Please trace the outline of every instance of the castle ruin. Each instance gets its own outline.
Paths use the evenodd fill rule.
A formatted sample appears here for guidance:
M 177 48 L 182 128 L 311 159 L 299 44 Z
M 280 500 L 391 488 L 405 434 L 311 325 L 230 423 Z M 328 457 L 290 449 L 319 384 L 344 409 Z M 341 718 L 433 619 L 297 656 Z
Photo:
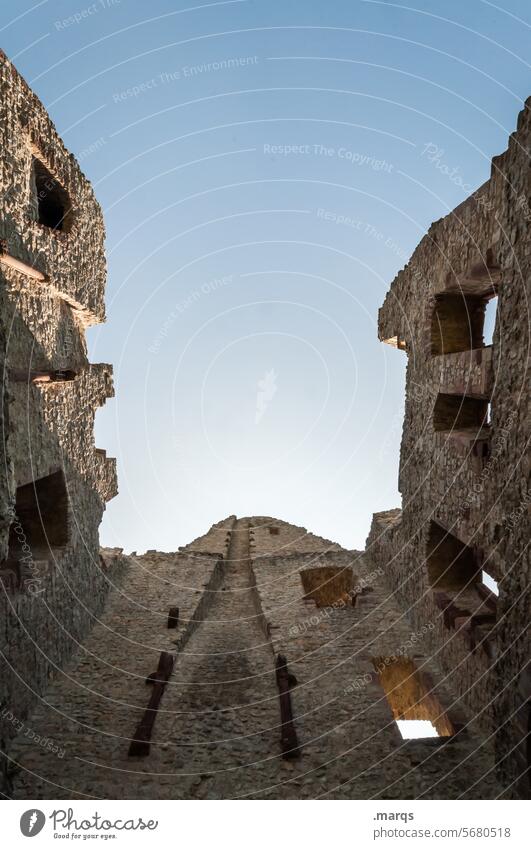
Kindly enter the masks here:
M 93 429 L 95 412 L 113 394 L 111 366 L 87 362 L 85 327 L 104 321 L 104 293 L 106 270 L 102 213 L 90 185 L 56 133 L 45 109 L 4 55 L 0 53 L 0 182 L 3 200 L 0 218 L 0 365 L 2 377 L 2 465 L 0 477 L 0 606 L 2 666 L 1 709 L 8 707 L 22 720 L 42 695 L 75 646 L 94 626 L 108 590 L 108 580 L 99 553 L 98 529 L 106 502 L 117 493 L 115 461 L 94 445 Z M 17 723 L 1 721 L 1 745 L 4 752 L 17 732 Z
M 2 670 L 0 704 L 3 795 L 10 798 L 455 798 L 525 798 L 528 794 L 530 676 L 527 670 L 529 459 L 529 383 L 530 177 L 531 103 L 522 111 L 506 152 L 493 159 L 491 177 L 472 197 L 432 227 L 390 289 L 379 316 L 379 338 L 408 355 L 406 403 L 399 482 L 403 508 L 375 515 L 364 552 L 346 550 L 301 528 L 270 517 L 227 518 L 178 552 L 125 556 L 120 549 L 98 551 L 98 528 L 106 501 L 116 494 L 115 463 L 93 444 L 94 411 L 112 395 L 111 367 L 87 363 L 84 328 L 104 320 L 105 263 L 102 214 L 88 183 L 58 137 L 44 109 L 4 55 L 0 54 L 1 179 L 3 206 L 0 222 L 0 351 L 2 371 L 3 464 L 0 479 Z M 485 344 L 485 313 L 498 304 L 492 344 Z
M 529 448 L 531 413 L 529 392 L 531 244 L 531 98 L 521 113 L 506 151 L 493 159 L 490 179 L 449 215 L 434 223 L 390 288 L 379 315 L 379 339 L 407 353 L 406 401 L 399 474 L 402 509 L 375 516 L 366 548 L 373 561 L 385 564 L 387 579 L 414 625 L 429 619 L 438 625 L 429 638 L 430 647 L 479 722 L 497 742 L 497 763 L 503 785 L 527 795 L 531 683 L 528 636 L 530 571 L 529 564 L 530 453 Z M 485 311 L 495 308 L 495 323 L 491 344 L 484 344 Z M 499 597 L 485 584 L 485 574 L 497 584 Z

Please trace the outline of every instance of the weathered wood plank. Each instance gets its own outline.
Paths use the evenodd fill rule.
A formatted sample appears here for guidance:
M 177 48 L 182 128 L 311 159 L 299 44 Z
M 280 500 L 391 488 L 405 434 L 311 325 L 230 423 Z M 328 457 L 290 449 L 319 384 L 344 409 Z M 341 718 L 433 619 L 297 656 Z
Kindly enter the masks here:
M 154 686 L 148 705 L 131 741 L 128 755 L 135 757 L 144 757 L 150 754 L 150 743 L 157 712 L 168 680 L 173 670 L 174 658 L 172 654 L 163 651 L 160 656 L 157 670 L 146 678 L 146 683 Z
M 293 717 L 290 689 L 297 684 L 295 676 L 289 673 L 285 656 L 279 654 L 276 659 L 276 677 L 279 694 L 281 721 L 281 735 L 282 757 L 285 759 L 291 759 L 298 758 L 301 753 Z

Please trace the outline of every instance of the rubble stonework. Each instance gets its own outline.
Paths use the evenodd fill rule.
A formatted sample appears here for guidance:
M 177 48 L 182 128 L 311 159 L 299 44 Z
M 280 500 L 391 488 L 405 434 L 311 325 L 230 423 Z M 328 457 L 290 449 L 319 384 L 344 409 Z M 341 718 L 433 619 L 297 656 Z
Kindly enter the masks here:
M 102 214 L 90 186 L 57 135 L 42 105 L 0 52 L 0 188 L 0 365 L 2 369 L 2 471 L 0 478 L 1 749 L 4 755 L 0 793 L 11 798 L 427 798 L 478 799 L 524 795 L 530 680 L 525 670 L 528 583 L 529 435 L 528 384 L 530 244 L 529 103 L 505 152 L 493 161 L 491 179 L 453 213 L 434 224 L 394 283 L 380 312 L 379 337 L 407 353 L 406 408 L 399 474 L 403 508 L 375 514 L 365 552 L 353 551 L 273 517 L 228 517 L 176 552 L 125 556 L 121 549 L 98 549 L 98 529 L 106 501 L 116 494 L 115 462 L 93 444 L 94 411 L 113 395 L 111 366 L 88 363 L 84 328 L 104 320 L 105 255 Z M 488 301 L 499 301 L 493 345 L 484 345 L 483 323 Z M 403 739 L 398 722 L 426 722 L 433 737 Z M 484 585 L 483 570 L 499 583 L 499 599 Z
M 2 376 L 2 472 L 0 476 L 0 609 L 2 662 L 0 712 L 9 707 L 21 723 L 77 645 L 94 624 L 108 590 L 111 575 L 99 554 L 98 528 L 106 502 L 116 494 L 116 462 L 94 446 L 93 426 L 96 409 L 113 395 L 111 365 L 88 363 L 84 328 L 104 320 L 103 297 L 106 271 L 102 212 L 73 156 L 66 150 L 42 105 L 4 55 L 0 53 L 0 189 L 3 198 L 0 219 L 0 364 Z M 16 733 L 16 725 L 2 715 L 0 737 L 3 751 Z
M 379 338 L 407 353 L 406 401 L 400 460 L 399 485 L 403 509 L 375 515 L 367 544 L 367 558 L 384 568 L 387 582 L 415 626 L 429 618 L 437 625 L 428 637 L 430 649 L 484 729 L 496 737 L 499 778 L 508 795 L 529 794 L 525 737 L 529 729 L 530 694 L 528 660 L 529 579 L 530 427 L 529 387 L 531 244 L 531 99 L 526 102 L 506 151 L 493 159 L 490 180 L 446 217 L 434 223 L 390 288 L 379 315 Z M 485 308 L 497 297 L 496 323 L 491 346 L 484 343 L 483 328 Z M 499 597 L 484 592 L 483 569 L 498 583 Z
M 381 569 L 373 569 L 362 552 L 348 550 L 276 518 L 231 516 L 175 554 L 152 552 L 126 558 L 97 625 L 26 722 L 33 734 L 20 734 L 10 753 L 17 767 L 11 779 L 11 795 L 15 798 L 250 798 L 264 799 L 359 798 L 495 798 L 501 791 L 494 774 L 494 748 L 427 650 L 428 621 L 415 632 L 386 586 Z M 161 651 L 174 657 L 174 667 L 158 709 L 146 757 L 131 756 L 128 750 L 151 693 L 145 678 L 156 668 Z M 446 734 L 435 739 L 403 740 L 395 722 L 395 714 L 417 712 L 443 726 Z M 274 672 L 280 655 L 287 663 L 292 725 L 297 741 L 296 753 L 284 747 L 278 682 Z M 323 607 L 306 593 L 304 575 L 318 569 L 326 589 L 340 573 L 349 577 L 349 591 Z M 383 674 L 401 673 L 399 697 L 385 694 Z M 168 627 L 168 610 L 179 607 L 178 628 Z M 51 741 L 54 748 L 35 744 L 35 737 Z M 414 690 L 422 680 L 426 692 Z

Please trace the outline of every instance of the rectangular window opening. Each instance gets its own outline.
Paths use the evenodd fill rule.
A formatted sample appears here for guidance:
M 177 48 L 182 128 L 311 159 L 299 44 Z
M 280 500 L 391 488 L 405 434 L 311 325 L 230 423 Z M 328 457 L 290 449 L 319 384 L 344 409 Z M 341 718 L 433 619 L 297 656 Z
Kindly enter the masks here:
M 441 611 L 442 623 L 446 629 L 459 631 L 462 637 L 467 639 L 471 648 L 482 639 L 490 639 L 489 634 L 496 620 L 497 595 L 486 582 L 484 567 L 487 561 L 483 549 L 467 545 L 436 522 L 431 522 L 428 539 L 426 564 L 428 581 L 435 606 Z
M 352 603 L 354 599 L 352 590 L 355 581 L 351 567 L 318 566 L 302 569 L 299 574 L 304 591 L 304 598 L 313 600 L 318 608 L 336 605 L 344 606 Z
M 482 293 L 473 294 L 464 292 L 446 292 L 436 296 L 432 314 L 431 329 L 431 355 L 442 355 L 474 350 L 492 345 L 493 335 L 495 329 L 498 298 L 495 287 L 491 283 L 486 290 L 484 285 Z
M 419 670 L 409 657 L 373 657 L 373 663 L 399 731 L 404 739 L 413 739 L 435 737 L 449 737 L 455 735 L 455 728 L 434 692 L 430 677 Z
M 494 296 L 486 302 L 483 333 L 484 339 L 484 345 L 488 346 L 492 345 L 496 322 L 496 318 L 498 302 L 498 296 Z
M 458 395 L 439 393 L 436 399 L 433 412 L 433 427 L 436 432 L 447 432 L 453 435 L 458 435 L 464 432 L 468 433 L 472 436 L 481 434 L 482 429 L 488 427 L 489 404 L 487 400 L 464 395 Z
M 484 570 L 482 570 L 481 577 L 483 585 L 491 592 L 495 595 L 499 597 L 499 590 L 498 583 Z
M 395 720 L 403 740 L 439 737 L 437 730 L 433 724 L 428 720 Z
M 72 219 L 72 205 L 67 192 L 39 159 L 34 156 L 32 164 L 32 189 L 35 212 L 38 223 L 53 230 L 65 232 L 70 228 Z
M 9 548 L 9 559 L 17 561 L 23 558 L 40 559 L 48 559 L 51 550 L 66 546 L 69 539 L 68 514 L 68 496 L 63 472 L 59 471 L 18 487 L 16 492 L 15 519 L 10 527 Z
M 431 587 L 453 593 L 458 593 L 462 595 L 463 591 L 469 589 L 473 590 L 480 577 L 480 569 L 476 550 L 472 547 L 468 546 L 436 522 L 431 521 L 430 526 L 427 549 L 427 564 L 428 580 Z

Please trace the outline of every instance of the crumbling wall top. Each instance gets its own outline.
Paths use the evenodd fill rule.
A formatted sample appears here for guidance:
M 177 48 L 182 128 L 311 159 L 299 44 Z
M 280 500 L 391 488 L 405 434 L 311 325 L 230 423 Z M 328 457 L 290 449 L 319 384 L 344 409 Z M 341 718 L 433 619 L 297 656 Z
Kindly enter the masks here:
M 0 51 L 0 142 L 3 152 L 0 164 L 0 184 L 3 200 L 0 229 L 3 253 L 36 270 L 45 280 L 33 282 L 36 287 L 45 286 L 77 309 L 84 325 L 104 321 L 104 291 L 106 276 L 103 215 L 90 184 L 83 174 L 74 156 L 67 151 L 44 107 L 4 53 Z M 6 276 L 15 285 L 24 273 L 2 265 Z

